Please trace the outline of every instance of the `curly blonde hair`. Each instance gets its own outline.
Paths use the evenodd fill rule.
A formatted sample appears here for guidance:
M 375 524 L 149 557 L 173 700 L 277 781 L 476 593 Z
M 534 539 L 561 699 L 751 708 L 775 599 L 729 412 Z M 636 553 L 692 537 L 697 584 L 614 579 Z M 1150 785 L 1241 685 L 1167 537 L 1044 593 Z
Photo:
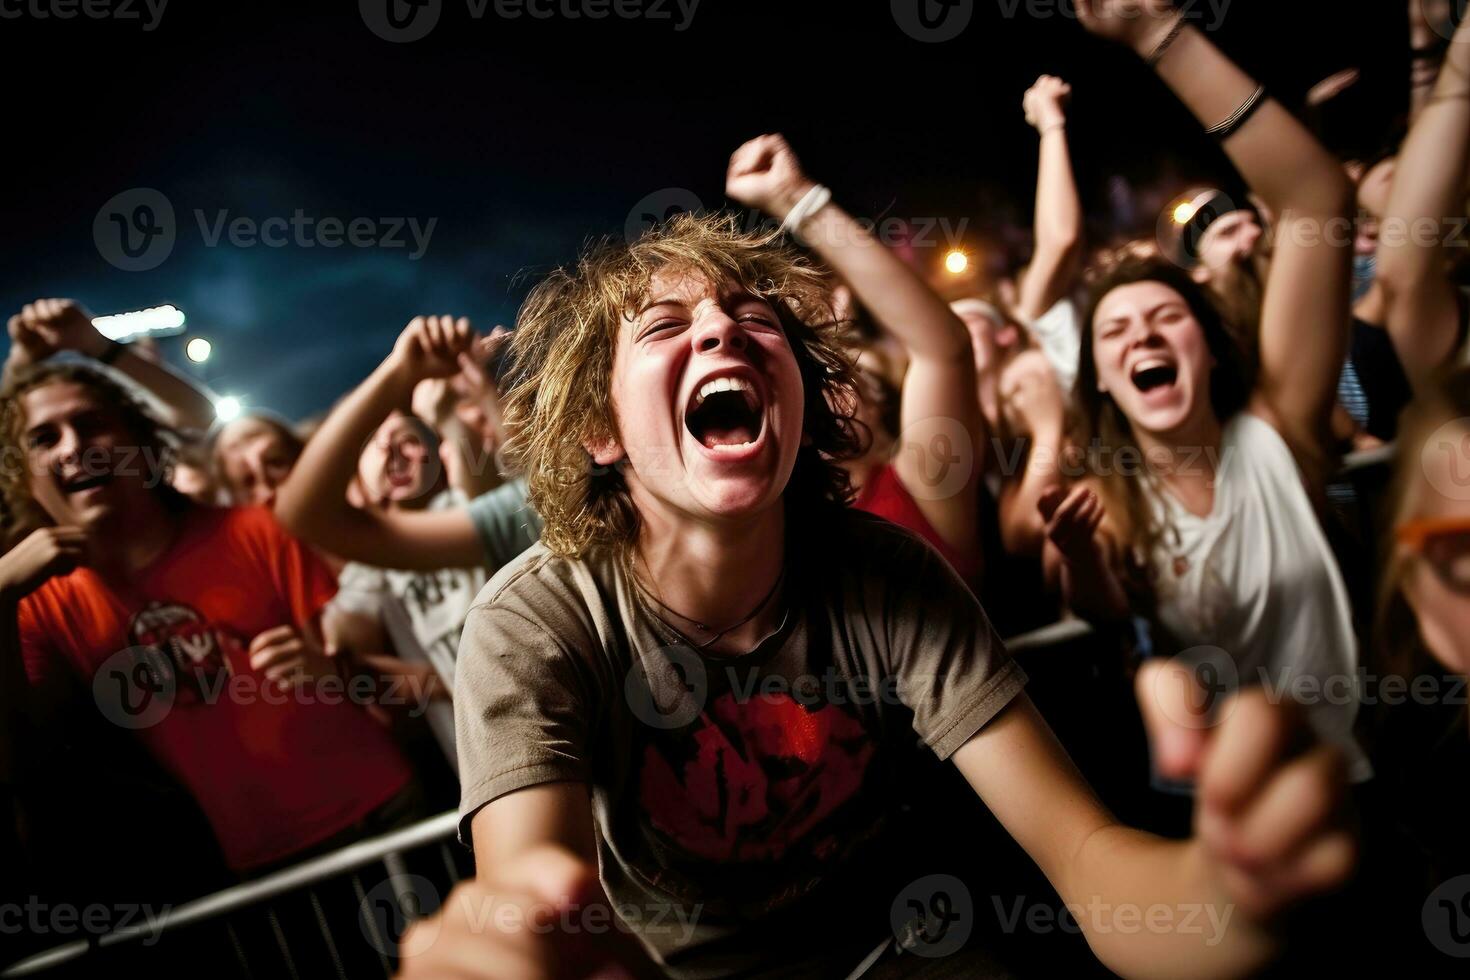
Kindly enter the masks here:
M 31 493 L 29 455 L 25 438 L 27 423 L 23 402 L 26 393 L 52 384 L 74 383 L 92 391 L 107 408 L 118 413 L 137 446 L 149 448 L 162 465 L 162 481 L 157 488 L 169 506 L 183 506 L 183 498 L 167 484 L 168 473 L 181 441 L 177 432 L 157 418 L 126 382 L 103 365 L 71 360 L 47 360 L 19 369 L 0 389 L 0 537 L 10 547 L 26 534 L 52 522 Z
M 575 265 L 556 269 L 532 291 L 519 312 L 509 354 L 510 367 L 503 403 L 507 462 L 528 479 L 530 500 L 545 523 L 541 541 L 555 554 L 578 558 L 591 547 L 609 545 L 625 553 L 637 538 L 639 520 L 619 467 L 597 467 L 584 445 L 619 439 L 611 392 L 612 368 L 622 321 L 637 309 L 655 275 L 666 269 L 699 276 L 713 283 L 733 282 L 770 303 L 778 315 L 800 370 L 804 393 L 804 442 L 785 493 L 786 506 L 804 511 L 848 504 L 853 493 L 840 461 L 861 456 L 862 440 L 851 413 L 858 397 L 853 365 L 841 350 L 830 305 L 828 276 L 770 234 L 741 231 L 734 216 L 681 214 L 630 243 L 608 239 L 587 249 Z

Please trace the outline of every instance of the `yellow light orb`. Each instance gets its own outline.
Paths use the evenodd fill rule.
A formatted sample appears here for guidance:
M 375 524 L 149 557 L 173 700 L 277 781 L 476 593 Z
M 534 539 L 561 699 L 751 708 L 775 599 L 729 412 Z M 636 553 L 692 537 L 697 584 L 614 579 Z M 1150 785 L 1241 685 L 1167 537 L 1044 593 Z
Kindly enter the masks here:
M 1182 202 L 1175 207 L 1172 213 L 1173 220 L 1176 224 L 1183 225 L 1187 223 L 1195 214 L 1196 208 L 1192 202 Z
M 206 339 L 199 336 L 188 341 L 185 351 L 188 358 L 197 363 L 202 363 L 208 360 L 212 352 L 212 344 Z
M 963 273 L 969 267 L 969 260 L 967 255 L 963 251 L 956 250 L 948 253 L 945 259 L 945 266 L 948 272 L 957 275 Z

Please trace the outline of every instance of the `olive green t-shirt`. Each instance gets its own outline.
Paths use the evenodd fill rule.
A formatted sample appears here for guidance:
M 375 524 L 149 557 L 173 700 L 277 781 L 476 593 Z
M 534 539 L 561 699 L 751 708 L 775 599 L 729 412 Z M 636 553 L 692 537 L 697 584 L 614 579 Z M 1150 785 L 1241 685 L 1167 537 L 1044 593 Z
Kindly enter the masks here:
M 675 977 L 724 977 L 795 963 L 792 956 L 845 956 L 881 941 L 881 933 L 841 935 L 815 929 L 814 922 L 885 922 L 888 906 L 860 894 L 865 856 L 891 849 L 883 835 L 896 802 L 888 790 L 893 766 L 919 739 L 945 760 L 1019 693 L 1025 681 L 970 591 L 935 551 L 910 533 L 871 515 L 848 510 L 791 533 L 780 628 L 747 655 L 703 655 L 655 615 L 657 608 L 611 553 L 564 560 L 538 544 L 496 575 L 475 600 L 463 630 L 454 698 L 462 790 L 460 836 L 468 844 L 471 817 L 484 805 L 518 789 L 553 781 L 582 781 L 591 787 L 603 885 L 618 915 Z

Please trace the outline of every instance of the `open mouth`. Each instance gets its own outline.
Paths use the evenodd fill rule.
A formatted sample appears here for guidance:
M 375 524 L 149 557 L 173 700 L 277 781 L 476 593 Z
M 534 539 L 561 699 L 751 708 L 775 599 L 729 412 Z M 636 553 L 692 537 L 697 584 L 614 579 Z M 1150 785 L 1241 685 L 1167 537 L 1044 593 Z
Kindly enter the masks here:
M 763 400 L 755 385 L 742 377 L 721 377 L 706 381 L 692 395 L 684 416 L 685 426 L 693 437 L 707 449 L 748 447 L 759 439 L 764 425 Z
M 61 488 L 64 493 L 69 495 L 83 492 L 103 486 L 111 482 L 112 475 L 108 473 L 100 474 L 84 474 L 62 480 Z
M 1140 392 L 1147 393 L 1172 386 L 1177 381 L 1178 371 L 1177 365 L 1161 359 L 1154 358 L 1139 362 L 1132 371 L 1131 379 Z

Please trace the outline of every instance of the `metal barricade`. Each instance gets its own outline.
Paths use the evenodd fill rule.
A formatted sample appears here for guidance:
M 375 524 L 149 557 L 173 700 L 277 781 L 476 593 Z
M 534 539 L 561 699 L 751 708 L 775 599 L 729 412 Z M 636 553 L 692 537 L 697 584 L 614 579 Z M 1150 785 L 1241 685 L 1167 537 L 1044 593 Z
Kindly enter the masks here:
M 353 844 L 333 853 L 173 908 L 154 923 L 130 926 L 85 939 L 76 940 L 31 956 L 0 972 L 2 978 L 96 976 L 123 970 L 147 977 L 278 978 L 357 980 L 369 976 L 392 976 L 398 940 L 414 918 L 433 913 L 456 882 L 472 874 L 470 854 L 453 842 L 458 815 L 448 812 L 401 830 Z

